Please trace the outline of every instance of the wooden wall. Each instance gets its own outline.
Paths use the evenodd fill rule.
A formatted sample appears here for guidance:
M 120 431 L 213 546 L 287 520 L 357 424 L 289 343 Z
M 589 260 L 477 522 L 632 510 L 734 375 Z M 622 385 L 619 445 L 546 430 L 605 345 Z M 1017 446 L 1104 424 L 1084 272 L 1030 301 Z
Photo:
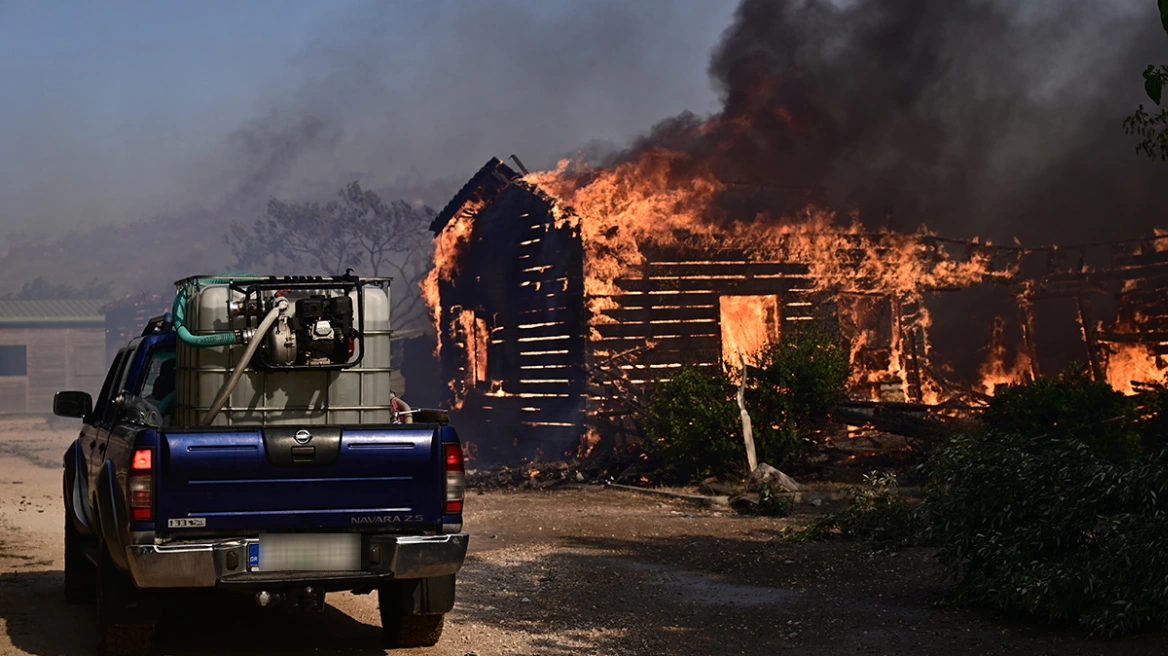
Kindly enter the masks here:
M 51 414 L 53 395 L 60 390 L 82 390 L 94 395 L 98 393 L 106 372 L 105 335 L 104 327 L 99 325 L 90 327 L 63 328 L 43 327 L 0 328 L 0 345 L 26 345 L 27 369 L 25 376 L 0 376 L 0 414 Z
M 465 440 L 488 451 L 480 454 L 483 459 L 511 460 L 517 457 L 558 457 L 565 447 L 578 441 L 584 423 L 587 377 L 584 368 L 586 345 L 581 241 L 572 229 L 555 227 L 548 199 L 519 183 L 510 185 L 476 214 L 473 231 L 455 280 L 441 282 L 440 351 L 443 380 L 451 381 L 455 397 L 463 400 L 457 415 Z

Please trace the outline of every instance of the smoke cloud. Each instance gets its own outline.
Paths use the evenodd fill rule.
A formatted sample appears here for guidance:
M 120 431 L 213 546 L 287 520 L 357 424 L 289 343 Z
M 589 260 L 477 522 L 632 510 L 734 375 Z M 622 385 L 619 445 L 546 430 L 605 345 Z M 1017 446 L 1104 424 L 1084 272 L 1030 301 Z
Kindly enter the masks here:
M 617 159 L 637 157 L 652 149 L 676 150 L 693 155 L 677 165 L 677 179 L 685 180 L 687 167 L 699 167 L 733 186 L 723 201 L 727 217 L 749 220 L 759 211 L 792 210 L 811 201 L 845 212 L 857 210 L 868 225 L 912 231 L 922 224 L 944 235 L 1039 244 L 1130 238 L 1167 224 L 1163 192 L 1168 166 L 1134 153 L 1135 139 L 1122 134 L 1122 119 L 1144 101 L 1140 72 L 1148 63 L 1168 61 L 1168 42 L 1151 2 L 1024 2 L 981 0 L 743 0 L 710 61 L 709 72 L 724 107 L 710 119 L 689 112 L 661 122 Z
M 441 206 L 489 156 L 516 153 L 532 168 L 547 167 L 591 140 L 624 143 L 659 118 L 688 106 L 709 113 L 717 102 L 701 69 L 735 5 L 694 0 L 627 2 L 603 0 L 587 3 L 518 1 L 343 4 L 314 27 L 280 68 L 249 71 L 255 87 L 242 89 L 230 71 L 204 68 L 215 51 L 242 52 L 239 45 L 219 42 L 225 26 L 207 25 L 213 31 L 191 56 L 171 50 L 152 70 L 153 89 L 135 87 L 123 69 L 103 69 L 74 91 L 66 92 L 74 59 L 34 57 L 34 51 L 9 53 L 12 70 L 38 63 L 24 78 L 53 82 L 22 84 L 29 118 L 12 133 L 0 133 L 0 145 L 8 144 L 7 164 L 0 167 L 0 273 L 7 281 L 1 295 L 40 275 L 56 281 L 114 278 L 117 293 L 199 272 L 219 270 L 231 263 L 221 235 L 231 222 L 256 219 L 268 198 L 326 200 L 353 179 L 387 197 Z M 208 107 L 252 106 L 247 113 L 179 111 L 184 75 L 223 75 L 199 87 L 222 96 L 198 100 Z M 157 54 L 132 53 L 133 41 L 112 39 L 88 45 L 117 51 L 108 58 L 131 68 Z M 144 98 L 161 94 L 175 98 L 158 106 L 176 111 L 132 122 Z M 195 20 L 152 8 L 152 22 L 186 20 L 174 39 L 182 39 Z M 86 96 L 103 91 L 100 78 L 121 80 L 120 95 Z M 279 42 L 273 28 L 256 21 L 266 32 L 246 37 Z M 107 17 L 106 32 L 137 22 Z

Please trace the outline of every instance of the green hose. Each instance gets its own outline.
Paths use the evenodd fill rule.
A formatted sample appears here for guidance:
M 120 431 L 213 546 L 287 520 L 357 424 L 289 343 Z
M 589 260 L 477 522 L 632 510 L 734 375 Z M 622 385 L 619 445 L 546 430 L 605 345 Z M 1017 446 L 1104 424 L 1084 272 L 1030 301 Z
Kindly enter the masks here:
M 190 332 L 185 323 L 185 308 L 188 290 L 191 285 L 185 285 L 177 292 L 172 309 L 172 321 L 178 337 L 184 344 L 196 348 L 202 348 L 234 344 L 238 342 L 235 332 L 216 333 L 205 335 L 196 335 Z M 224 277 L 199 278 L 192 284 L 228 284 L 233 278 Z

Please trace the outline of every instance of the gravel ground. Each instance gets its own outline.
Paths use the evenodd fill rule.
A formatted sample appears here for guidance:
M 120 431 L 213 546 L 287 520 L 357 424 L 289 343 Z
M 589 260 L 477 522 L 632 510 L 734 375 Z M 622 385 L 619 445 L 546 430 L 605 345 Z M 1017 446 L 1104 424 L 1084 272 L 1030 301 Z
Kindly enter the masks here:
M 471 553 L 460 577 L 457 608 L 448 615 L 445 635 L 436 648 L 393 652 L 442 656 L 505 654 L 770 654 L 788 649 L 817 654 L 944 654 L 948 656 L 995 654 L 1166 654 L 1164 634 L 1119 641 L 1092 641 L 1074 629 L 1048 629 L 977 611 L 940 609 L 935 604 L 946 591 L 927 550 L 869 555 L 837 543 L 786 545 L 777 540 L 786 519 L 745 517 L 634 493 L 584 485 L 547 492 L 492 492 L 469 497 L 466 525 L 471 534 Z M 55 429 L 35 420 L 0 422 L 0 654 L 93 654 L 95 614 L 92 608 L 64 604 L 59 458 L 74 435 L 72 427 Z M 327 608 L 319 614 L 256 608 L 247 598 L 196 594 L 170 609 L 158 639 L 160 654 L 382 654 L 375 595 L 329 594 Z

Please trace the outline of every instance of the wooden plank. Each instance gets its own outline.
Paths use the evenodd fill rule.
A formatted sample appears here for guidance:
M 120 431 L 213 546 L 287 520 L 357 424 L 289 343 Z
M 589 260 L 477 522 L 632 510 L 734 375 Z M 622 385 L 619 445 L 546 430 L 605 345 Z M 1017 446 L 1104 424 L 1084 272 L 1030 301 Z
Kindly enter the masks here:
M 1055 273 L 1048 276 L 1047 280 L 1056 282 L 1067 281 L 1079 281 L 1087 283 L 1096 283 L 1116 281 L 1138 280 L 1142 283 L 1141 287 L 1163 285 L 1163 280 L 1146 280 L 1160 278 L 1168 276 L 1168 263 L 1121 269 L 1108 269 L 1083 273 L 1068 272 L 1064 273 Z
M 672 340 L 655 340 L 656 347 L 634 357 L 634 361 L 646 364 L 657 364 L 695 362 L 717 362 L 722 356 L 722 340 L 717 337 L 678 337 Z M 645 340 L 605 340 L 591 343 L 598 361 L 605 358 L 637 346 L 644 346 Z
M 646 277 L 664 276 L 669 277 L 704 276 L 718 275 L 769 276 L 781 276 L 806 277 L 809 270 L 807 264 L 786 262 L 748 262 L 693 262 L 666 264 L 652 262 L 637 269 Z
M 550 288 L 545 286 L 542 290 L 537 290 L 530 287 L 526 287 L 511 291 L 511 299 L 517 309 L 538 309 L 540 303 L 548 304 L 550 299 L 554 299 L 554 306 L 582 305 L 585 296 L 581 289 L 571 289 L 565 291 L 558 287 Z
M 583 275 L 579 265 L 573 266 L 555 262 L 546 263 L 524 263 L 521 269 L 515 272 L 516 279 L 520 282 L 541 282 L 545 284 L 561 279 L 567 279 L 574 284 L 582 285 Z
M 525 418 L 547 417 L 551 415 L 570 417 L 584 412 L 584 397 L 579 394 L 566 397 L 540 397 L 536 398 L 513 396 L 489 396 L 479 394 L 474 400 L 478 408 L 491 412 L 497 415 L 504 414 Z
M 1119 343 L 1145 343 L 1150 344 L 1162 342 L 1168 342 L 1168 332 L 1134 332 L 1130 333 L 1100 332 L 1097 337 L 1100 341 Z
M 717 321 L 720 317 L 720 310 L 717 304 L 707 306 L 695 306 L 680 308 L 653 307 L 641 309 L 625 309 L 621 308 L 605 310 L 601 313 L 620 322 L 637 322 L 652 321 L 664 319 L 675 319 L 679 320 L 694 319 L 711 319 Z
M 568 368 L 558 368 L 532 369 L 525 369 L 515 372 L 514 391 L 531 391 L 540 392 L 547 385 L 566 385 L 571 386 L 584 381 L 583 369 L 574 367 Z M 540 390 L 529 390 L 525 387 L 532 386 L 539 386 Z M 509 385 L 508 390 L 513 389 Z
M 719 336 L 721 332 L 720 324 L 716 321 L 689 322 L 647 323 L 630 322 L 613 324 L 600 323 L 593 326 L 600 335 L 605 338 L 616 337 L 638 337 L 648 339 L 655 339 L 665 335 L 696 336 Z
M 708 293 L 678 293 L 676 294 L 623 294 L 613 295 L 606 297 L 617 303 L 619 307 L 627 309 L 669 306 L 674 307 L 701 306 L 708 306 L 719 307 L 718 294 Z
M 548 321 L 560 321 L 571 322 L 580 321 L 583 314 L 582 306 L 561 306 L 548 307 L 544 306 L 532 307 L 520 310 L 515 313 L 521 323 L 532 323 Z
M 24 328 L 5 328 L 0 330 L 0 345 L 19 345 L 28 343 L 28 330 Z
M 1115 262 L 1116 268 L 1135 267 L 1139 267 L 1157 264 L 1168 263 L 1168 251 L 1162 251 L 1136 255 L 1123 255 L 1115 257 Z
M 620 290 L 636 292 L 673 291 L 690 292 L 707 291 L 720 295 L 764 295 L 784 293 L 789 290 L 809 287 L 812 283 L 808 278 L 754 278 L 750 279 L 720 278 L 631 279 L 627 278 L 618 279 L 614 282 Z
M 529 323 L 522 323 L 513 327 L 514 335 L 519 338 L 544 337 L 562 335 L 583 337 L 584 326 L 580 323 L 552 322 L 537 322 L 533 321 Z M 553 325 L 541 325 L 541 324 L 549 323 Z
M 0 381 L 0 414 L 18 414 L 27 412 L 27 377 L 2 377 Z
M 537 349 L 524 349 L 517 352 L 518 366 L 557 365 L 583 365 L 584 360 L 583 349 L 578 348 L 574 349 L 540 349 L 540 351 L 548 350 L 567 351 L 563 353 L 547 353 L 533 354 Z

